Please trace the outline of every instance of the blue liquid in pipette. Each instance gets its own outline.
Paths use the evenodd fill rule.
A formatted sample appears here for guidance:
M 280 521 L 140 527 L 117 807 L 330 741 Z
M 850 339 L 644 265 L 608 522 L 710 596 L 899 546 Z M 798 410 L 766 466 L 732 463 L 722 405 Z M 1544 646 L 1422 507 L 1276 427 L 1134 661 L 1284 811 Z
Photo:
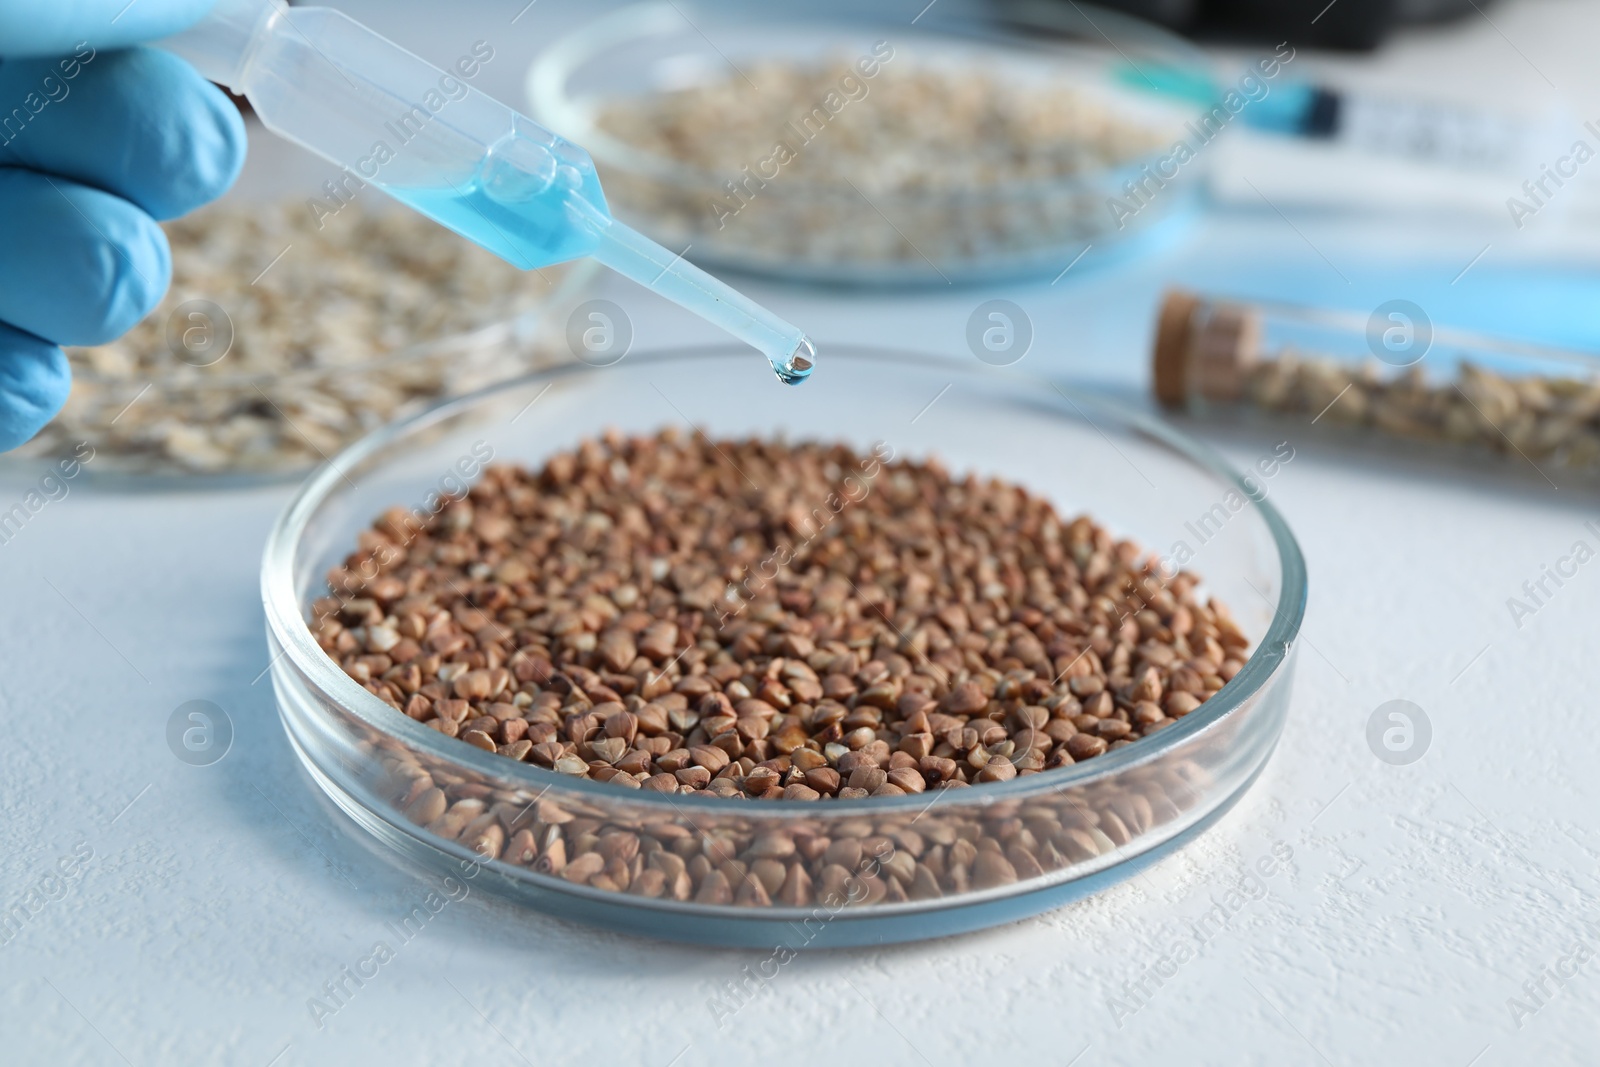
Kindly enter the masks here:
M 458 188 L 434 189 L 391 188 L 386 191 L 421 212 L 522 269 L 531 270 L 594 254 L 600 248 L 600 235 L 573 222 L 566 200 L 566 191 L 553 186 L 548 192 L 511 205 L 495 200 L 474 180 Z M 592 194 L 603 203 L 596 184 Z
M 815 365 L 815 349 L 807 338 L 661 246 L 609 218 L 597 178 L 590 171 L 576 190 L 556 183 L 542 193 L 507 203 L 493 198 L 475 179 L 458 187 L 431 189 L 385 187 L 391 195 L 522 269 L 534 269 L 590 255 L 754 345 L 765 355 L 780 381 L 793 386 L 806 380 Z

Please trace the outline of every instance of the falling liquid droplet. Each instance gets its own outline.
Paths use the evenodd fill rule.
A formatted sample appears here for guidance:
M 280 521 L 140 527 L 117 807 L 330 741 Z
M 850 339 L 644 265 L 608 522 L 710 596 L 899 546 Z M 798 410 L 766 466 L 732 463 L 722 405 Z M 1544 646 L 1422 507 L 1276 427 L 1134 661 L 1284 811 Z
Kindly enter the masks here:
M 779 379 L 787 385 L 799 385 L 808 378 L 815 366 L 816 350 L 809 338 L 803 338 L 783 364 L 774 363 L 773 368 Z

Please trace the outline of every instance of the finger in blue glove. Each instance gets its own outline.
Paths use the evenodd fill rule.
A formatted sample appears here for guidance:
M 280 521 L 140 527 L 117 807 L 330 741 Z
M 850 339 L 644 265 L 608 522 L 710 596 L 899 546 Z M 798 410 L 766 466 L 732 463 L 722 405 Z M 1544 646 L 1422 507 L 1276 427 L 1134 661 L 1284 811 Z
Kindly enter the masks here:
M 70 385 L 70 371 L 67 359 L 60 347 L 0 323 L 0 451 L 7 451 L 24 443 L 57 412 L 66 401 Z
M 158 303 L 170 279 L 170 253 L 164 233 L 150 216 L 120 197 L 62 178 L 25 170 L 0 168 L 0 202 L 11 219 L 6 247 L 0 257 L 0 320 L 58 344 L 87 345 L 106 343 L 127 331 Z
M 109 53 L 89 51 L 71 59 L 79 67 L 76 77 L 66 78 L 60 60 L 32 59 L 0 62 L 0 166 L 25 168 L 67 178 L 124 197 L 158 219 L 175 218 L 219 196 L 235 179 L 245 157 L 246 131 L 236 106 L 178 57 L 153 49 L 138 48 Z
M 99 51 L 112 50 L 170 35 L 193 25 L 215 5 L 213 0 L 15 0 L 0 0 L 0 53 L 9 58 L 70 55 L 79 42 L 86 42 Z
M 224 95 L 172 55 L 148 49 L 115 50 L 125 44 L 174 32 L 197 20 L 212 4 L 205 0 L 58 0 L 46 5 L 0 1 L 0 136 L 0 212 L 5 240 L 0 245 L 0 451 L 27 441 L 66 399 L 70 370 L 59 345 L 103 344 L 124 332 L 157 305 L 169 282 L 170 252 L 156 220 L 176 217 L 222 194 L 242 166 L 246 140 L 242 119 Z

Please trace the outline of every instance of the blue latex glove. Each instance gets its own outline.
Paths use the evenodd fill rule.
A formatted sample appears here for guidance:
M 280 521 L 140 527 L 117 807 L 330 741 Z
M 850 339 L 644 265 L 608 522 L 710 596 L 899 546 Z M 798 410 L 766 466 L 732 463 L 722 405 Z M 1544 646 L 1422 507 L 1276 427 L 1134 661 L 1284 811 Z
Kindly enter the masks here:
M 210 0 L 0 0 L 0 452 L 30 439 L 63 405 L 70 385 L 68 362 L 59 345 L 101 344 L 122 334 L 156 306 L 170 282 L 170 252 L 157 220 L 175 218 L 220 195 L 231 184 L 242 164 L 247 139 L 235 105 L 182 61 L 158 50 L 127 47 L 187 28 L 210 8 Z

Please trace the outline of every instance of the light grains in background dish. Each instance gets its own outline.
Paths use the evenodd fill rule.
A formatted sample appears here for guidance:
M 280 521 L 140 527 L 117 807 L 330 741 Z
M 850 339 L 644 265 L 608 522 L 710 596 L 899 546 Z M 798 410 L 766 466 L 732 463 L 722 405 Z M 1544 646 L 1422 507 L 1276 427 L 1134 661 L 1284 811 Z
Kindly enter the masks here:
M 893 47 L 868 77 L 847 56 L 827 65 L 772 61 L 751 65 L 747 73 L 685 88 L 611 100 L 595 116 L 598 130 L 655 164 L 660 177 L 650 177 L 652 167 L 608 170 L 603 176 L 622 207 L 688 233 L 704 231 L 705 242 L 808 263 L 863 261 L 955 263 L 1000 251 L 1023 249 L 1097 231 L 1108 224 L 1104 189 L 1075 189 L 1074 180 L 1141 156 L 1167 141 L 1164 134 L 1060 79 L 987 70 L 964 60 L 935 65 L 894 56 Z
M 278 204 L 218 205 L 166 225 L 173 258 L 172 284 L 160 307 L 119 340 L 97 347 L 68 349 L 76 380 L 65 409 L 22 453 L 46 456 L 69 453 L 80 440 L 93 443 L 104 464 L 151 472 L 287 471 L 309 468 L 364 433 L 428 402 L 511 376 L 529 366 L 529 352 L 509 343 L 469 347 L 441 346 L 437 352 L 404 358 L 411 348 L 513 317 L 549 295 L 561 271 L 524 272 L 408 210 L 366 210 L 358 202 L 319 222 L 304 201 Z M 183 312 L 190 301 L 208 301 L 220 310 L 192 320 Z M 207 346 L 225 343 L 225 354 Z
M 1129 158 L 1156 146 L 1150 134 L 1064 82 L 1023 82 L 971 66 L 932 66 L 905 59 L 884 63 L 870 79 L 854 74 L 847 62 L 807 66 L 773 60 L 753 66 L 748 73 L 760 92 L 736 75 L 683 89 L 616 101 L 600 111 L 599 128 L 637 148 L 714 173 L 742 178 L 741 167 L 771 155 L 775 141 L 812 133 L 815 139 L 795 144 L 795 159 L 784 165 L 784 180 L 838 185 L 849 179 L 869 195 L 910 190 L 968 191 L 1053 180 Z M 832 95 L 847 101 L 824 128 L 808 109 Z M 859 99 L 841 91 L 840 80 L 848 75 L 859 88 Z
M 381 517 L 328 577 L 332 594 L 313 605 L 312 633 L 346 673 L 397 710 L 469 745 L 572 775 L 650 791 L 811 800 L 901 795 L 1010 780 L 1091 759 L 1161 730 L 1198 707 L 1240 669 L 1249 643 L 1220 604 L 1199 599 L 1194 575 L 1160 576 L 1151 557 L 1082 516 L 1067 521 L 1046 500 L 998 479 L 954 478 L 936 461 L 895 460 L 886 444 L 864 453 L 836 444 L 708 439 L 665 430 L 653 438 L 608 435 L 552 457 L 541 470 L 491 466 L 468 494 L 425 516 L 396 507 Z

